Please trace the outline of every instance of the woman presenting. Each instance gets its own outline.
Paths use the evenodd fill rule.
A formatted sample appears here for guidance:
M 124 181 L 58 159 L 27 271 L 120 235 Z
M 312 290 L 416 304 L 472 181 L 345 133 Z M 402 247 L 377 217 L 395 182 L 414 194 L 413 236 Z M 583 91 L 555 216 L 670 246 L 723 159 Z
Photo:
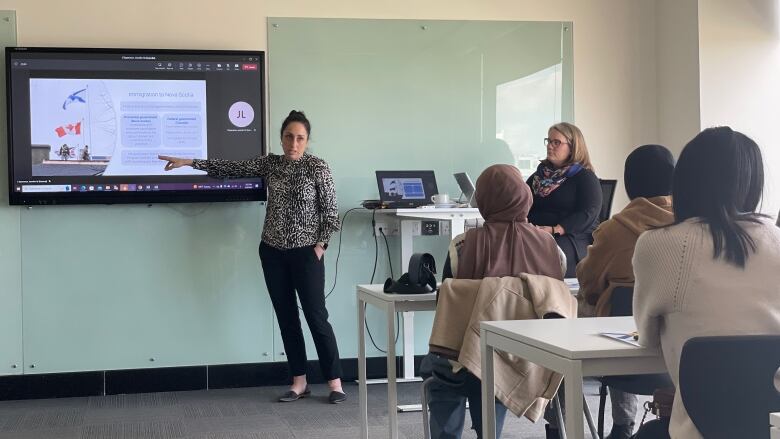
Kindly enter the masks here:
M 564 252 L 567 258 L 567 268 L 565 277 L 575 277 L 577 263 L 585 258 L 588 245 L 592 243 L 592 233 L 598 225 L 598 216 L 602 203 L 602 194 L 600 183 L 593 170 L 584 138 L 578 127 L 564 122 L 549 127 L 548 137 L 544 139 L 547 150 L 547 158 L 541 162 L 536 171 L 527 181 L 533 192 L 533 203 L 527 220 L 544 231 L 553 235 L 558 245 Z
M 185 159 L 159 155 L 159 159 L 167 161 L 165 170 L 188 166 L 208 172 L 209 176 L 218 178 L 263 176 L 267 178 L 269 193 L 267 210 L 259 252 L 266 283 L 279 325 L 293 382 L 289 391 L 278 399 L 282 402 L 291 402 L 310 394 L 306 377 L 306 352 L 296 299 L 296 292 L 315 344 L 322 373 L 330 388 L 329 403 L 340 403 L 347 400 L 341 384 L 342 372 L 336 339 L 328 318 L 324 293 L 324 256 L 330 236 L 340 228 L 333 179 L 327 163 L 321 159 L 306 153 L 310 132 L 310 123 L 303 112 L 291 111 L 281 126 L 281 140 L 284 156 L 272 154 L 245 161 Z

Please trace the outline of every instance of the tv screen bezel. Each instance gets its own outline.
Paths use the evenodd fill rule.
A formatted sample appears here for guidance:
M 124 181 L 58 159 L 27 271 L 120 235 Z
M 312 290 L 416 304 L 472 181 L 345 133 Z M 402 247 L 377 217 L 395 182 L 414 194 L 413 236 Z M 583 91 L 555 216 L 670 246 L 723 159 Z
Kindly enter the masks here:
M 262 127 L 261 155 L 265 157 L 268 153 L 267 113 L 267 75 L 264 50 L 251 50 L 142 49 L 120 48 L 54 47 L 37 46 L 33 47 L 5 47 L 6 101 L 7 121 L 8 183 L 9 205 L 29 205 L 122 204 L 193 203 L 263 201 L 267 201 L 267 180 L 262 178 L 261 188 L 241 191 L 212 189 L 204 190 L 139 191 L 131 192 L 51 192 L 47 193 L 21 192 L 14 191 L 15 185 L 14 176 L 13 117 L 11 97 L 11 63 L 12 55 L 18 53 L 53 53 L 139 55 L 185 55 L 236 56 L 257 57 L 261 76 L 260 123 Z

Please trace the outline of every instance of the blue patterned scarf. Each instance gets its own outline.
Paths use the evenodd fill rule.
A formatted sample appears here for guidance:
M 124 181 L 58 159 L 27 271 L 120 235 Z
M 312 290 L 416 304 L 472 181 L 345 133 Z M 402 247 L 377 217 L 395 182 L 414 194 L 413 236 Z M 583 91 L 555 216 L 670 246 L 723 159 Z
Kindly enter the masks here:
M 539 168 L 533 177 L 532 188 L 534 195 L 541 197 L 546 197 L 561 185 L 566 179 L 575 175 L 583 168 L 581 164 L 577 163 L 573 163 L 561 168 L 555 169 L 545 164 L 541 164 Z

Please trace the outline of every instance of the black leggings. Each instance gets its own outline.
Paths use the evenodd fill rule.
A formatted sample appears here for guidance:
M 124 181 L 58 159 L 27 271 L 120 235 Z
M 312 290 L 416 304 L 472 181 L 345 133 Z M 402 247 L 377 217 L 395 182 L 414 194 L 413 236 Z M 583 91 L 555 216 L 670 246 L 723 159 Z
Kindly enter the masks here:
M 266 283 L 278 322 L 290 370 L 292 376 L 306 375 L 306 351 L 296 299 L 296 291 L 316 348 L 323 377 L 327 380 L 341 378 L 342 372 L 335 335 L 329 322 L 324 295 L 324 259 L 317 259 L 313 246 L 309 246 L 285 250 L 277 249 L 261 242 L 259 252 Z

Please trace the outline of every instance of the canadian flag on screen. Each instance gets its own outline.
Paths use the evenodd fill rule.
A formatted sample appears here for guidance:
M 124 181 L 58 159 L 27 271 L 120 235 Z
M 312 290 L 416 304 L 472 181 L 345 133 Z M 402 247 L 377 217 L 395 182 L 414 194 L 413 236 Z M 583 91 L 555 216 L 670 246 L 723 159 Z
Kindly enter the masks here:
M 62 137 L 69 134 L 73 134 L 77 135 L 81 134 L 81 122 L 61 126 L 56 128 L 55 131 L 57 133 L 58 137 Z

